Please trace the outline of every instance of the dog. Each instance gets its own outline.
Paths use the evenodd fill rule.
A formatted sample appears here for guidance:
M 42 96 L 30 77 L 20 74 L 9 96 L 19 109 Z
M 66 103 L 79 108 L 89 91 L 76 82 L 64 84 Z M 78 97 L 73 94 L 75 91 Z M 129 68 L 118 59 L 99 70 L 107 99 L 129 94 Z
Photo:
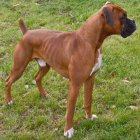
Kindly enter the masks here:
M 55 70 L 64 77 L 69 79 L 69 89 L 67 107 L 65 116 L 66 124 L 65 122 L 64 134 L 67 138 L 71 138 L 74 134 L 73 123 L 73 119 L 76 101 L 79 93 L 79 88 L 83 83 L 84 89 L 84 108 L 87 120 L 88 119 L 94 120 L 97 116 L 92 114 L 91 108 L 92 100 L 92 94 L 95 74 L 99 69 L 101 65 L 102 59 L 101 50 L 101 46 L 104 40 L 109 36 L 115 34 L 120 35 L 124 38 L 129 36 L 136 30 L 136 26 L 135 21 L 128 18 L 125 10 L 118 6 L 112 3 L 107 2 L 95 14 L 88 18 L 84 24 L 78 29 L 74 31 L 65 32 L 48 30 L 49 29 L 44 29 L 28 30 L 25 26 L 23 20 L 19 20 L 19 25 L 23 35 L 16 47 L 14 51 L 13 62 L 12 68 L 9 76 L 6 81 L 5 92 L 5 99 L 8 104 L 12 104 L 11 86 L 16 80 L 20 78 L 25 69 L 27 65 L 31 60 L 35 59 L 39 65 L 39 69 L 35 76 L 36 83 L 40 93 L 42 97 L 48 96 L 47 91 L 46 93 L 41 83 L 43 77 L 49 70 L 51 68 Z

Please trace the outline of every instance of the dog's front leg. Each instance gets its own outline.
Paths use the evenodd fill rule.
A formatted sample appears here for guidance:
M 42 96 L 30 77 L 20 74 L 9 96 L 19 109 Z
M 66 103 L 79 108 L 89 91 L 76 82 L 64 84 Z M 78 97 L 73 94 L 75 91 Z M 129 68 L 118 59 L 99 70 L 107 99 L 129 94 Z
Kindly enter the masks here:
M 75 84 L 74 82 L 70 81 L 69 84 L 69 89 L 68 100 L 66 113 L 65 118 L 66 120 L 64 132 L 64 136 L 67 136 L 65 137 L 71 138 L 74 132 L 73 125 L 73 118 L 74 114 L 75 106 L 79 92 L 80 85 Z
M 95 75 L 91 76 L 84 82 L 84 109 L 86 114 L 86 118 L 89 119 L 93 120 L 97 118 L 97 116 L 92 114 L 91 105 L 92 107 L 92 94 L 94 82 L 95 79 Z

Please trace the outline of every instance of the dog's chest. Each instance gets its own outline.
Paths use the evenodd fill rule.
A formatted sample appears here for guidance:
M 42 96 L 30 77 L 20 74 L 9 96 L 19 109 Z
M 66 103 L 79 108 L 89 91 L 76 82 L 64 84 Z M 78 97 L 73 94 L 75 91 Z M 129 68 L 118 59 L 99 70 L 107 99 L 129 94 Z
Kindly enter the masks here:
M 102 61 L 102 56 L 99 48 L 98 50 L 98 54 L 97 57 L 98 55 L 96 62 L 93 67 L 91 71 L 90 76 L 94 73 L 101 67 Z

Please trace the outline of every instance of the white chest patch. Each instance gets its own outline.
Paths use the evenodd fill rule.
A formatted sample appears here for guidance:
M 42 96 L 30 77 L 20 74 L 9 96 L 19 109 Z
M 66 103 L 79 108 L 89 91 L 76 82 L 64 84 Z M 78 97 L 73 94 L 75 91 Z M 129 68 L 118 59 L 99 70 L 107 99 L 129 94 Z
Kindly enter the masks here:
M 97 63 L 94 64 L 96 65 L 94 65 L 90 74 L 90 76 L 95 72 L 101 67 L 102 59 L 101 53 L 99 48 L 98 50 L 98 56 Z
M 45 67 L 46 66 L 46 62 L 45 61 L 41 59 L 37 59 L 37 61 L 40 66 L 41 67 Z

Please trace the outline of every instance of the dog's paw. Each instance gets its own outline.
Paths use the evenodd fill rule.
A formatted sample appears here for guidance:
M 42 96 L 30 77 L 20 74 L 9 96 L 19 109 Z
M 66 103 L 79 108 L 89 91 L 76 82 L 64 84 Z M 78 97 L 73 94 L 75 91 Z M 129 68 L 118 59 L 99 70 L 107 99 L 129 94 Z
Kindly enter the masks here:
M 74 133 L 74 129 L 72 128 L 70 129 L 65 132 L 64 131 L 64 136 L 68 138 L 72 138 L 72 137 Z
M 48 94 L 41 95 L 41 97 L 45 99 L 51 98 L 52 97 Z
M 88 115 L 86 115 L 86 119 L 92 120 L 96 120 L 98 117 L 98 116 L 94 114 L 90 117 L 88 117 Z
M 13 103 L 12 99 L 11 101 L 7 102 L 8 105 L 12 105 Z
M 91 118 L 89 119 L 94 120 L 98 119 L 98 116 L 94 114 L 93 114 Z

